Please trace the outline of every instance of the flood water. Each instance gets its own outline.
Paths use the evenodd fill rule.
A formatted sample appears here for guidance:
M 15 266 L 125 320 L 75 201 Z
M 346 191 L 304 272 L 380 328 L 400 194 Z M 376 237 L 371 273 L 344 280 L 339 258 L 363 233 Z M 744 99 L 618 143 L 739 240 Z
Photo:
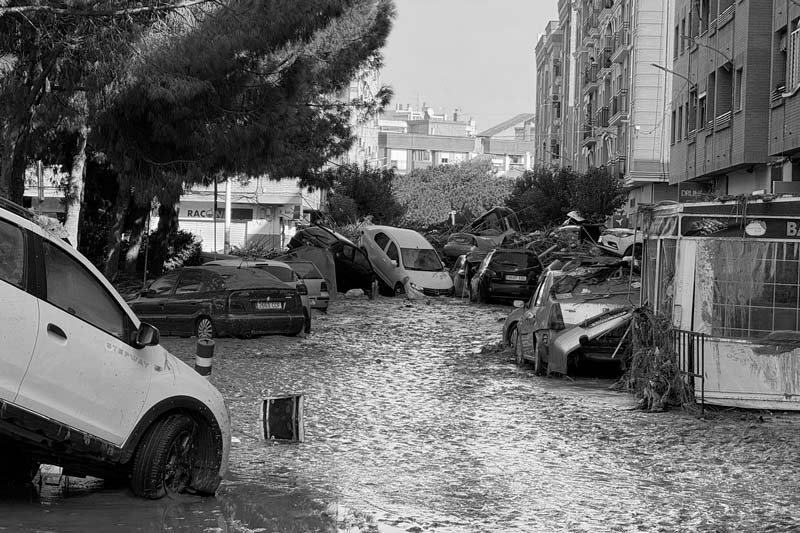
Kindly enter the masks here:
M 134 498 L 126 487 L 106 487 L 100 481 L 66 480 L 47 475 L 37 495 L 16 494 L 0 498 L 0 531 L 78 531 L 339 532 L 682 531 L 783 531 L 800 529 L 799 417 L 793 414 L 744 411 L 713 411 L 704 420 L 680 411 L 655 414 L 638 411 L 631 395 L 609 391 L 610 380 L 544 378 L 514 365 L 511 351 L 499 349 L 501 322 L 511 307 L 474 305 L 458 299 L 412 301 L 396 298 L 338 299 L 326 315 L 316 315 L 308 338 L 218 339 L 211 379 L 227 398 L 233 418 L 234 438 L 228 475 L 215 498 L 192 497 L 147 501 Z M 305 443 L 270 443 L 262 438 L 261 402 L 265 397 L 304 394 Z M 165 338 L 164 346 L 189 362 L 194 355 L 195 339 Z

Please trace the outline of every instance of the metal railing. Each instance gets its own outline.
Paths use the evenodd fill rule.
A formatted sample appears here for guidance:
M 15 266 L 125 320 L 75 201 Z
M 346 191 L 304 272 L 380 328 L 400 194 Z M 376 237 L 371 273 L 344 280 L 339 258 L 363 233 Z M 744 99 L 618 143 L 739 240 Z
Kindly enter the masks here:
M 704 348 L 706 335 L 698 332 L 676 329 L 670 331 L 672 345 L 677 357 L 677 362 L 679 369 L 686 379 L 697 399 L 696 384 L 698 380 L 700 384 L 700 393 L 701 413 L 704 413 L 705 403 L 704 399 L 705 385 L 705 357 Z

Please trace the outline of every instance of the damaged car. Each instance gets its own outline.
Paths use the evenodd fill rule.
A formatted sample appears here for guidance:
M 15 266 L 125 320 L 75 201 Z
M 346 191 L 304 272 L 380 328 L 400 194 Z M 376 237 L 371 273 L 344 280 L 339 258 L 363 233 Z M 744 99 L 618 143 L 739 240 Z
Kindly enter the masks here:
M 620 365 L 622 360 L 621 356 L 629 341 L 627 331 L 633 316 L 634 305 L 639 299 L 640 283 L 638 275 L 632 275 L 629 262 L 599 260 L 588 264 L 572 263 L 564 269 L 548 269 L 536 290 L 529 300 L 515 302 L 516 309 L 506 318 L 502 330 L 504 342 L 513 348 L 516 364 L 521 365 L 532 363 L 537 374 L 556 373 L 564 375 L 588 361 L 598 361 Z
M 230 417 L 222 396 L 212 383 L 160 346 L 158 328 L 140 320 L 107 279 L 81 254 L 63 240 L 40 227 L 26 209 L 0 198 L 0 300 L 4 304 L 0 309 L 0 452 L 0 481 L 11 486 L 30 482 L 41 463 L 62 466 L 64 475 L 128 479 L 135 495 L 152 499 L 176 493 L 214 494 L 226 472 L 231 440 Z

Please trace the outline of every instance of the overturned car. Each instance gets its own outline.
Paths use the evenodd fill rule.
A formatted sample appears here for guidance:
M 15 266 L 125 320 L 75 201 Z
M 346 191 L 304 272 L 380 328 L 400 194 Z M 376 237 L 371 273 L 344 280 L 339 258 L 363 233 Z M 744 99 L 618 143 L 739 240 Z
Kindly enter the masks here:
M 530 300 L 514 302 L 516 309 L 505 319 L 503 327 L 503 341 L 514 349 L 515 360 L 518 365 L 532 363 L 537 374 L 556 373 L 566 375 L 587 361 L 604 361 L 621 366 L 621 356 L 630 339 L 626 333 L 633 316 L 634 304 L 639 302 L 640 280 L 638 274 L 631 273 L 631 262 L 613 261 L 598 259 L 587 264 L 573 263 L 548 269 Z

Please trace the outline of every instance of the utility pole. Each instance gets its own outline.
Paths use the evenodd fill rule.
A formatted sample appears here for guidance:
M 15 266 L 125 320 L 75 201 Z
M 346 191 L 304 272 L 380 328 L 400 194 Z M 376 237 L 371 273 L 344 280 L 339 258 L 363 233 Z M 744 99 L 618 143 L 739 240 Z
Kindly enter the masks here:
M 231 218 L 231 178 L 228 176 L 226 185 L 225 208 L 225 223 L 224 230 L 225 234 L 224 239 L 224 253 L 229 254 L 231 249 L 230 240 Z

